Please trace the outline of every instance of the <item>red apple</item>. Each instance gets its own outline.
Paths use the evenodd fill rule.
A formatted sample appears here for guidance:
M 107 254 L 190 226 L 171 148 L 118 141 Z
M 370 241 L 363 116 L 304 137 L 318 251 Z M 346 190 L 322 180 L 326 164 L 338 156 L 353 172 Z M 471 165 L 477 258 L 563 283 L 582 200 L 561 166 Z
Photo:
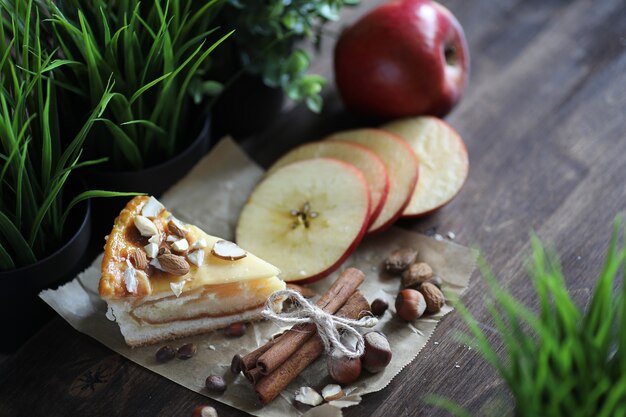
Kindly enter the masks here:
M 335 74 L 336 84 L 346 107 L 372 116 L 388 119 L 420 115 L 433 115 L 441 117 L 449 113 L 463 95 L 469 73 L 469 53 L 462 27 L 452 13 L 441 5 L 430 0 L 395 0 L 377 7 L 343 32 L 335 48 Z

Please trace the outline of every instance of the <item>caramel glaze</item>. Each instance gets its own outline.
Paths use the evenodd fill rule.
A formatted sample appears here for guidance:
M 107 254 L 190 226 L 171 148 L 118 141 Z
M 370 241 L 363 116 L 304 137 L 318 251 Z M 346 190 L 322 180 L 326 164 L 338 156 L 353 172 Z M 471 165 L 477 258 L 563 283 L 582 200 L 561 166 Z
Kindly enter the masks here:
M 154 325 L 174 323 L 174 322 L 189 321 L 204 318 L 215 318 L 231 316 L 237 315 L 243 313 L 243 312 L 260 308 L 266 303 L 262 301 L 260 304 L 246 308 L 236 309 L 238 310 L 232 310 L 227 313 L 218 313 L 214 314 L 208 313 L 203 313 L 192 316 L 186 317 L 178 317 L 174 319 L 169 320 L 165 319 L 161 320 L 153 320 L 139 317 L 135 315 L 134 311 L 131 311 L 129 314 L 133 319 L 140 323 L 144 323 Z M 197 299 L 195 300 L 189 300 L 190 303 L 201 301 Z

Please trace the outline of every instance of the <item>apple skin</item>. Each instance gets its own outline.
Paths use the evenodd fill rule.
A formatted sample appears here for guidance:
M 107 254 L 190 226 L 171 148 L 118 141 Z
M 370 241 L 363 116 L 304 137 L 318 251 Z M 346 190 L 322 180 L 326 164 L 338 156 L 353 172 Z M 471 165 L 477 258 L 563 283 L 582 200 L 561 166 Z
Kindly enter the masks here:
M 342 33 L 335 47 L 334 69 L 336 85 L 345 104 L 349 109 L 382 119 L 390 119 L 420 115 L 432 115 L 442 117 L 449 113 L 460 99 L 466 86 L 470 67 L 469 53 L 464 33 L 460 23 L 448 9 L 430 0 L 395 0 L 375 8 Z M 446 50 L 450 58 L 446 63 Z
M 402 218 L 413 219 L 425 217 L 430 215 L 439 210 L 448 204 L 459 194 L 467 180 L 469 169 L 469 162 L 465 172 L 464 178 L 464 182 L 454 195 L 453 195 L 447 200 L 443 202 L 439 205 L 427 211 L 420 213 L 408 215 L 402 215 Z M 436 121 L 445 125 L 454 135 L 455 139 L 459 141 L 465 154 L 468 154 L 467 147 L 464 141 L 461 137 L 459 133 L 450 125 L 443 120 L 439 119 Z

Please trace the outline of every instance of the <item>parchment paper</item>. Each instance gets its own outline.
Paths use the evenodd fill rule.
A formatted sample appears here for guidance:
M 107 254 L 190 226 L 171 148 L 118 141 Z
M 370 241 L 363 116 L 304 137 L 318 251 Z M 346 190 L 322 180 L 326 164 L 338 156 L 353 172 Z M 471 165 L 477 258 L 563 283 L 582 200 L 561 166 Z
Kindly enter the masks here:
M 116 323 L 105 318 L 106 305 L 97 294 L 101 256 L 96 259 L 89 268 L 72 281 L 55 290 L 45 290 L 39 296 L 76 329 L 94 338 L 125 357 L 189 389 L 254 415 L 273 417 L 299 415 L 341 415 L 340 408 L 360 403 L 362 395 L 381 390 L 408 364 L 414 359 L 429 339 L 439 320 L 453 309 L 448 303 L 439 314 L 424 317 L 412 323 L 405 323 L 394 317 L 394 299 L 400 288 L 400 279 L 385 275 L 380 264 L 393 249 L 409 246 L 419 249 L 419 259 L 428 262 L 444 281 L 447 294 L 459 295 L 467 287 L 470 276 L 475 266 L 475 255 L 470 249 L 447 241 L 441 241 L 393 227 L 385 233 L 372 237 L 366 237 L 355 252 L 339 270 L 354 266 L 364 271 L 367 277 L 361 289 L 370 302 L 377 298 L 385 299 L 391 305 L 376 327 L 387 335 L 393 352 L 392 362 L 382 373 L 371 375 L 365 372 L 355 384 L 343 388 L 349 395 L 345 398 L 312 409 L 294 402 L 294 393 L 300 386 L 310 386 L 320 391 L 330 380 L 327 375 L 324 356 L 313 363 L 278 397 L 269 405 L 261 407 L 251 386 L 242 375 L 233 376 L 229 370 L 232 357 L 237 353 L 247 353 L 265 342 L 281 329 L 272 323 L 264 322 L 249 325 L 247 334 L 240 338 L 228 338 L 220 331 L 170 342 L 175 347 L 193 341 L 198 347 L 198 354 L 190 360 L 173 360 L 164 364 L 157 363 L 154 354 L 160 345 L 133 349 L 126 346 Z M 224 139 L 160 200 L 181 220 L 196 224 L 211 234 L 233 240 L 238 215 L 247 197 L 263 174 L 263 170 L 250 160 L 232 140 Z M 224 375 L 228 385 L 227 391 L 221 395 L 210 394 L 204 387 L 205 378 L 212 374 Z M 311 286 L 320 296 L 337 277 L 339 272 Z

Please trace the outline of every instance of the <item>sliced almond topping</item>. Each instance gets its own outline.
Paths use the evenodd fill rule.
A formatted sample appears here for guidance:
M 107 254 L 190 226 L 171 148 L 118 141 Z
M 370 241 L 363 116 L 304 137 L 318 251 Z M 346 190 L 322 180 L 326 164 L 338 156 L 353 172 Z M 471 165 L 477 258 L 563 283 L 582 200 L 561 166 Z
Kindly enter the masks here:
M 340 385 L 334 384 L 329 384 L 322 389 L 322 397 L 327 401 L 331 401 L 339 399 L 343 397 L 344 393 Z
M 169 221 L 168 224 L 168 228 L 169 232 L 180 237 L 184 237 L 186 236 L 188 232 L 184 227 L 182 223 L 177 219 L 172 217 Z
M 191 245 L 191 249 L 199 249 L 204 248 L 208 246 L 208 244 L 204 238 L 200 238 Z
M 172 254 L 164 254 L 159 256 L 156 259 L 160 265 L 160 269 L 173 275 L 177 275 L 181 276 L 187 274 L 189 271 L 189 265 L 184 257 Z
M 136 293 L 138 284 L 136 277 L 136 271 L 131 264 L 129 260 L 126 260 L 127 267 L 124 273 L 124 283 L 127 291 L 132 294 Z
M 203 251 L 205 250 L 195 250 L 197 251 L 190 252 L 187 256 L 188 260 L 193 264 L 199 267 L 203 265 L 205 252 Z
M 163 204 L 162 204 L 155 198 L 152 195 L 143 207 L 141 214 L 146 217 L 153 218 L 157 217 L 164 208 Z
M 154 258 L 159 255 L 158 254 L 159 246 L 155 243 L 149 243 L 148 245 L 144 246 L 144 249 L 148 258 Z
M 247 252 L 232 242 L 223 240 L 218 240 L 214 245 L 212 249 L 212 254 L 222 259 L 232 261 L 236 260 L 241 259 L 247 256 Z
M 171 249 L 177 252 L 184 252 L 188 250 L 189 246 L 188 241 L 184 238 L 179 240 L 178 240 L 171 244 Z
M 146 217 L 141 215 L 137 215 L 134 219 L 134 224 L 139 231 L 142 236 L 153 236 L 158 234 L 158 229 L 152 221 Z
M 157 245 L 159 245 L 161 241 L 161 235 L 162 234 L 158 233 L 154 235 L 148 240 L 149 243 L 153 243 Z
M 168 235 L 166 239 L 166 242 L 170 242 L 171 243 L 176 241 L 180 239 L 180 237 L 175 235 Z
M 138 248 L 135 248 L 130 251 L 129 258 L 134 267 L 138 270 L 142 270 L 146 269 L 148 265 L 148 261 L 146 253 L 142 250 Z
M 171 282 L 170 285 L 172 292 L 176 295 L 174 296 L 179 297 L 182 292 L 183 292 L 183 288 L 186 282 L 187 281 L 182 281 L 178 282 Z
M 164 246 L 159 247 L 158 252 L 158 256 L 165 254 L 170 254 L 171 252 L 168 246 L 164 245 Z

